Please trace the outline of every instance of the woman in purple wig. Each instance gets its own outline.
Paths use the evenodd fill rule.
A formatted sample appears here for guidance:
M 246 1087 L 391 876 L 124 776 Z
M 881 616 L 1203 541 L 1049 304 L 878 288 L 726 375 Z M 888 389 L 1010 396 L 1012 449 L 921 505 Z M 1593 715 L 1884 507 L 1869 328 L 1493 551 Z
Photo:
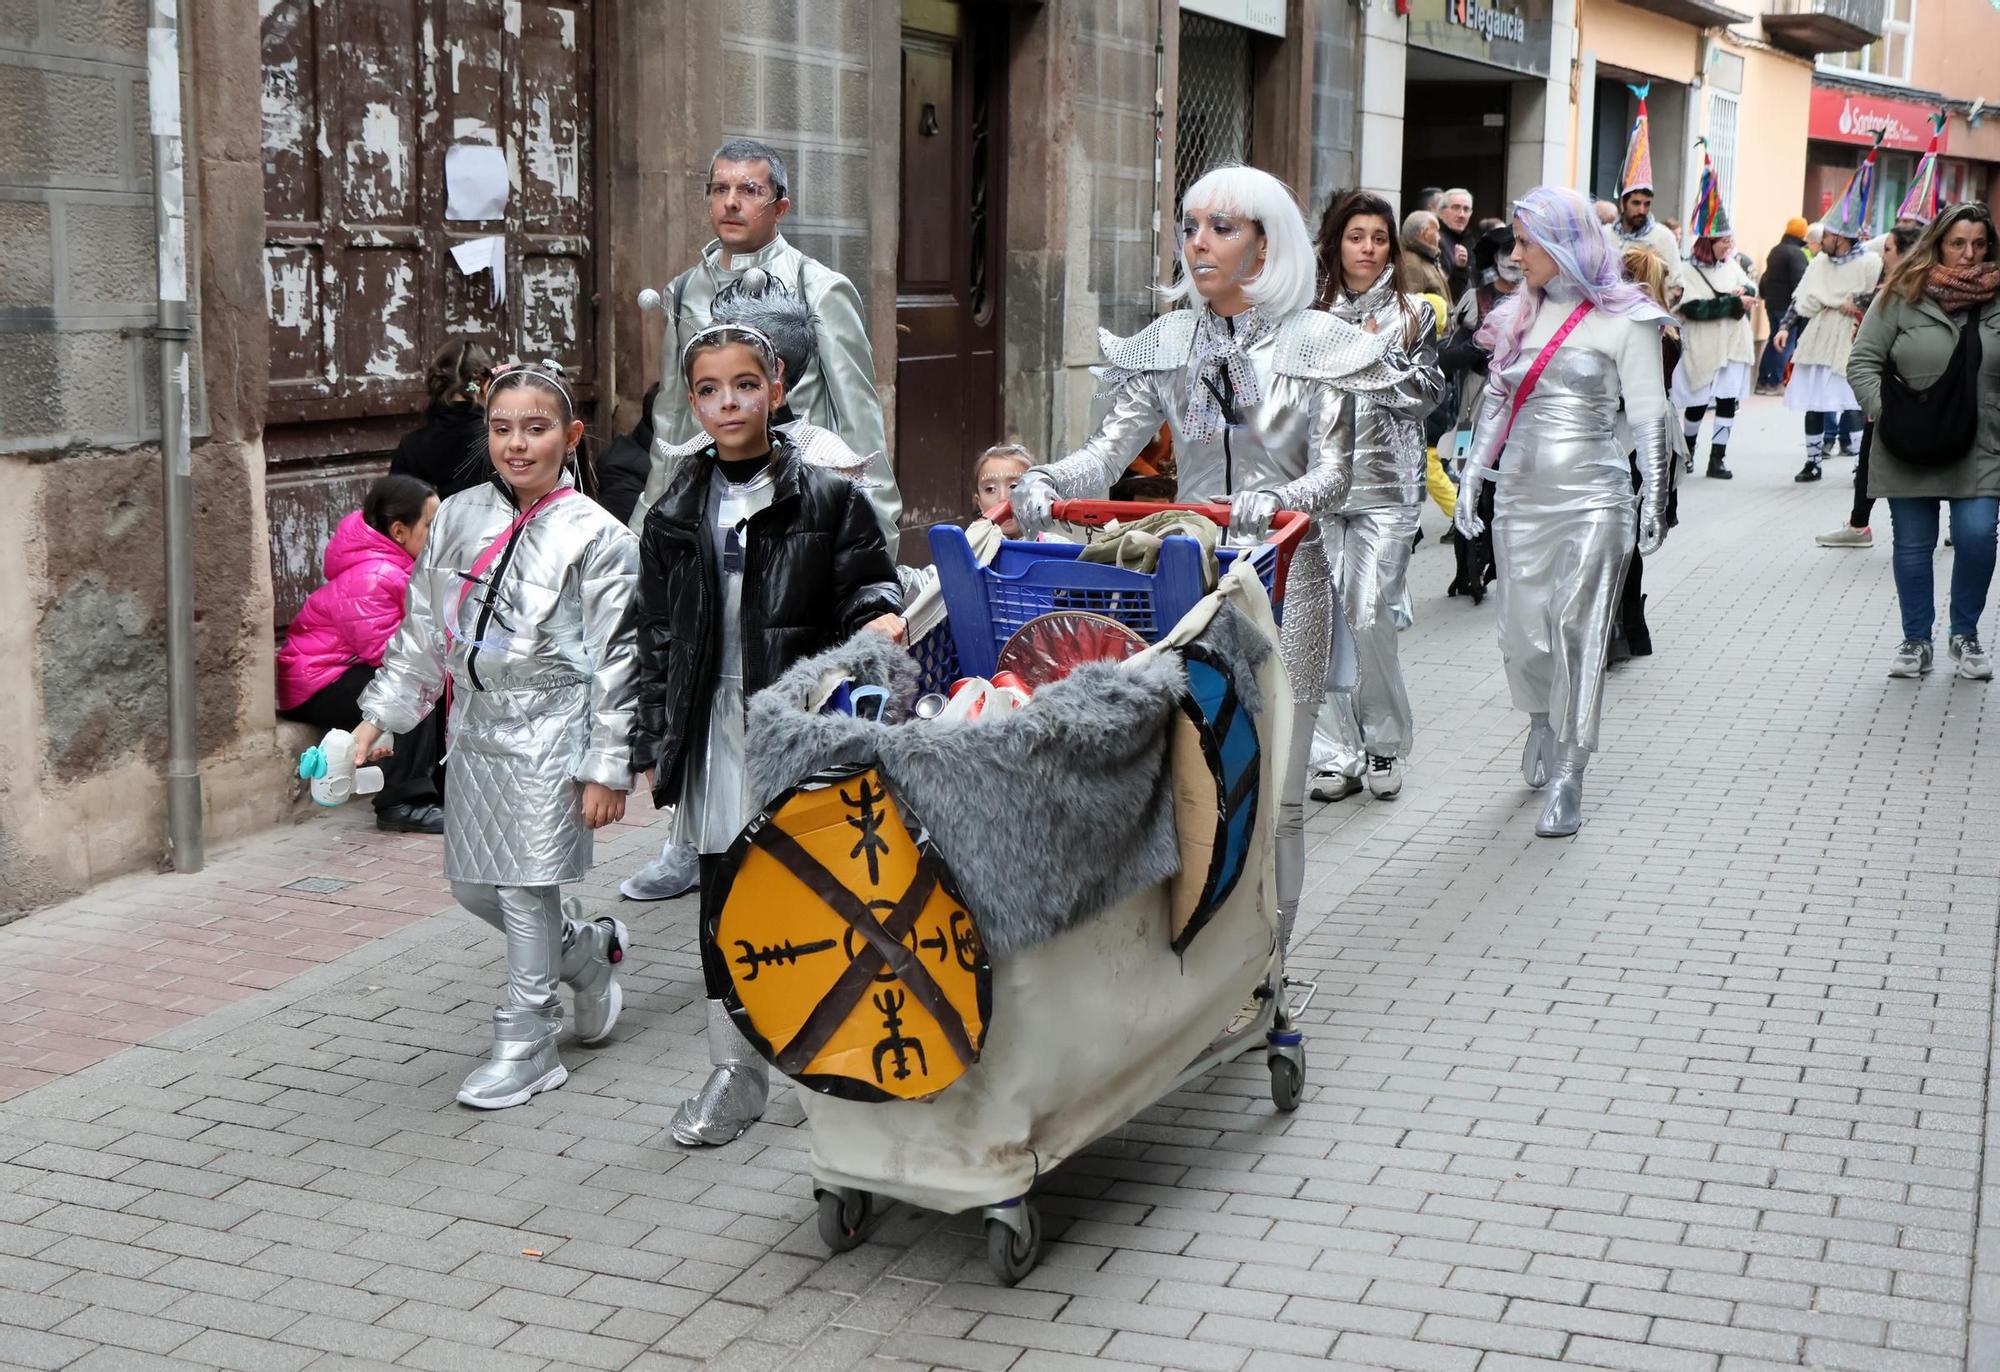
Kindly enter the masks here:
M 1495 481 L 1493 525 L 1499 636 L 1514 703 L 1531 717 L 1523 759 L 1523 779 L 1546 793 L 1536 832 L 1545 837 L 1573 835 L 1581 825 L 1582 775 L 1597 744 L 1609 640 L 1627 562 L 1635 546 L 1648 555 L 1662 544 L 1673 447 L 1661 356 L 1661 328 L 1671 320 L 1640 288 L 1621 279 L 1618 245 L 1605 233 L 1588 201 L 1566 188 L 1540 187 L 1512 206 L 1526 274 L 1525 285 L 1488 316 L 1477 341 L 1492 353 L 1488 384 L 1462 480 L 1455 521 L 1468 539 L 1480 533 L 1479 482 Z M 1635 498 L 1628 453 L 1636 448 L 1641 484 Z M 1632 435 L 1629 446 L 1618 433 L 1621 402 Z

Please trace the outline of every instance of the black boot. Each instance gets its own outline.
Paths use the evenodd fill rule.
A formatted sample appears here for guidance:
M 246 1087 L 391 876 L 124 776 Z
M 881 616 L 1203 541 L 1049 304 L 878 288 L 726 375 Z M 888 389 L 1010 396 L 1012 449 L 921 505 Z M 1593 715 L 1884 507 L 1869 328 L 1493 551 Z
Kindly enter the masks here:
M 1796 483 L 1818 482 L 1822 477 L 1821 464 L 1816 460 L 1808 459 L 1799 473 L 1793 478 Z
M 1624 626 L 1627 647 L 1631 657 L 1649 657 L 1653 653 L 1649 629 L 1645 619 L 1644 609 L 1647 597 L 1643 594 L 1638 597 L 1636 606 L 1628 607 Z
M 435 834 L 443 834 L 444 818 L 441 807 L 432 802 L 415 802 L 388 806 L 377 811 L 377 828 L 384 831 Z
M 1707 477 L 1717 479 L 1733 479 L 1733 474 L 1726 466 L 1726 444 L 1716 444 L 1712 446 L 1706 473 Z

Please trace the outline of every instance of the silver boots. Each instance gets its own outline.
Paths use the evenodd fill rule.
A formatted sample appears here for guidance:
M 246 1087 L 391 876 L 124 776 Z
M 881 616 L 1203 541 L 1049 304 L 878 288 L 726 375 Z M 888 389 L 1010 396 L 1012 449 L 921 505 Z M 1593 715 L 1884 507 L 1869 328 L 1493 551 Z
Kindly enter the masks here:
M 1539 789 L 1547 785 L 1550 778 L 1551 760 L 1556 750 L 1554 734 L 1547 713 L 1533 713 L 1522 757 L 1522 772 L 1524 781 L 1532 788 Z
M 588 923 L 580 920 L 581 904 L 573 899 L 564 901 L 565 936 L 560 968 L 560 981 L 571 987 L 574 995 L 574 1024 L 578 1043 L 589 1045 L 599 1043 L 609 1036 L 622 1010 L 622 989 L 615 974 L 631 944 L 625 924 L 614 917 L 604 916 Z
M 1574 835 L 1582 825 L 1582 780 L 1589 758 L 1589 751 L 1572 745 L 1552 748 L 1554 756 L 1544 805 L 1536 826 L 1536 835 L 1544 837 L 1564 837 Z
M 729 1016 L 725 1002 L 713 999 L 707 1001 L 707 1038 L 712 1071 L 701 1089 L 681 1105 L 670 1124 L 671 1137 L 684 1146 L 718 1146 L 733 1141 L 761 1117 L 769 1096 L 769 1065 L 748 1043 Z
M 461 1085 L 457 1095 L 458 1102 L 478 1109 L 501 1109 L 525 1103 L 536 1093 L 561 1087 L 568 1075 L 556 1054 L 562 1019 L 560 1004 L 547 1009 L 497 1008 L 493 1014 L 494 1042 L 491 1059 L 474 1070 Z

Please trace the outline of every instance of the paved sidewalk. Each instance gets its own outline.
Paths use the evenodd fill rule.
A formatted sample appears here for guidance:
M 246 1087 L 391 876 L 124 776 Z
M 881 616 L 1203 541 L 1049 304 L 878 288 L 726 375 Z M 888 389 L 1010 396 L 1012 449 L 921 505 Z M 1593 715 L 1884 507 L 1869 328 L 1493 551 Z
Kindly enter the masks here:
M 1020 1288 L 993 1285 L 973 1222 L 892 1208 L 861 1249 L 829 1260 L 814 1234 L 802 1115 L 789 1097 L 730 1149 L 691 1155 L 666 1139 L 670 1111 L 705 1069 L 691 901 L 636 908 L 626 1017 L 613 1044 L 568 1052 L 569 1085 L 518 1110 L 482 1116 L 453 1105 L 451 1090 L 481 1050 L 500 954 L 486 927 L 447 906 L 432 840 L 376 836 L 357 810 L 216 853 L 202 878 L 135 878 L 0 930 L 0 1193 L 0 1367 L 210 1369 L 840 1368 L 1326 1368 L 1518 1372 L 1548 1366 L 1700 1372 L 2000 1367 L 2000 1288 L 2000 1191 L 1982 1211 L 1985 1150 L 2000 1158 L 2000 1119 L 1989 1120 L 2000 802 L 1972 783 L 1992 687 L 1883 677 L 1896 634 L 1884 517 L 1871 553 L 1813 548 L 1846 508 L 1842 460 L 1822 487 L 1798 487 L 1791 417 L 1758 401 L 1737 430 L 1735 483 L 1689 482 L 1682 529 L 1648 571 L 1657 655 L 1617 670 L 1582 835 L 1538 841 L 1487 607 L 1442 598 L 1450 557 L 1427 541 L 1413 571 L 1419 624 L 1402 641 L 1422 735 L 1403 799 L 1319 807 L 1298 961 L 1315 978 L 1305 1104 L 1277 1116 L 1255 1057 L 1165 1101 L 1046 1180 L 1049 1251 Z M 658 838 L 640 817 L 610 834 L 585 902 L 600 905 Z

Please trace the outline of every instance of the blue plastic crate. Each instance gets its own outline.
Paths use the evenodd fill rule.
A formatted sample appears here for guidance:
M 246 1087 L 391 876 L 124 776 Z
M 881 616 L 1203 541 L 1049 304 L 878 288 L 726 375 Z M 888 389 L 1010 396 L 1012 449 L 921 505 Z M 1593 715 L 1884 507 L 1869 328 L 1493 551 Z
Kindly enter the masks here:
M 960 675 L 991 676 L 1000 651 L 1015 632 L 1036 617 L 1061 609 L 1101 614 L 1124 624 L 1150 643 L 1164 636 L 1204 596 L 1202 547 L 1193 539 L 1173 536 L 1163 540 L 1156 570 L 1151 573 L 1080 561 L 1080 544 L 1005 540 L 991 563 L 979 567 L 963 528 L 941 523 L 930 528 L 929 536 L 956 648 Z M 1277 557 L 1274 544 L 1247 550 L 1223 548 L 1216 550 L 1223 571 L 1239 556 L 1250 556 L 1268 593 L 1274 585 Z

